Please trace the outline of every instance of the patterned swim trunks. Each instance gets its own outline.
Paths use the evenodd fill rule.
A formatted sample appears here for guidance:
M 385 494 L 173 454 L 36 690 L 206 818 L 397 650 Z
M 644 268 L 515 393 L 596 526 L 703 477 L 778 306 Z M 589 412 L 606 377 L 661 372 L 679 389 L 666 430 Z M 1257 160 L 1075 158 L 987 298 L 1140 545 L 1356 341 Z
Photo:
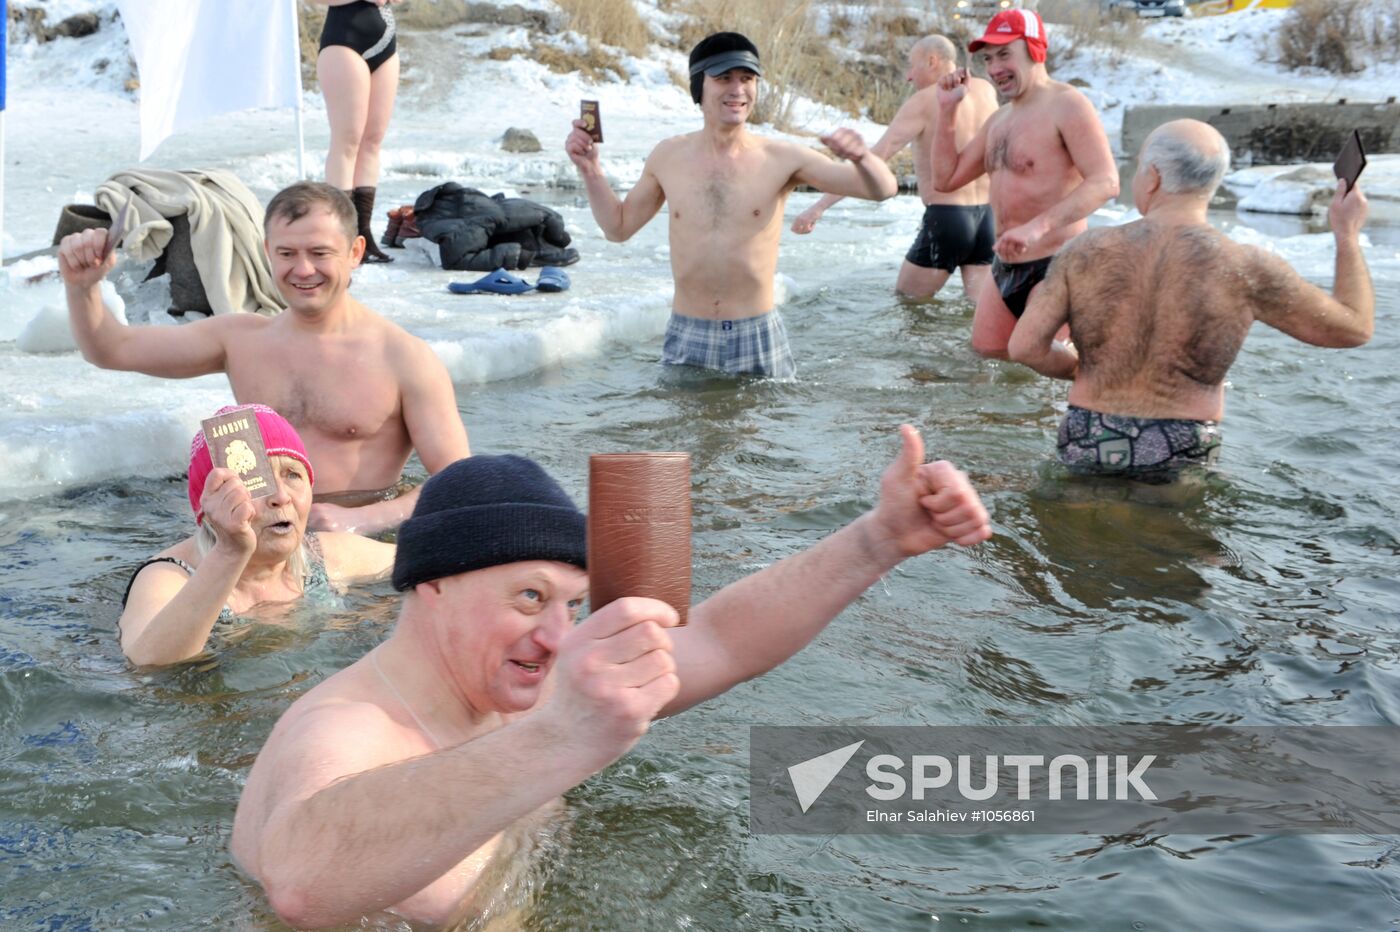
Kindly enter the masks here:
M 1184 467 L 1212 465 L 1218 460 L 1221 442 L 1218 422 L 1182 419 L 1157 419 L 1105 414 L 1070 405 L 1058 431 L 1058 459 L 1075 473 L 1116 476 L 1150 482 L 1170 482 Z
M 690 365 L 731 374 L 749 374 L 777 378 L 793 378 L 796 370 L 781 317 L 776 311 L 741 319 L 720 319 L 698 318 L 672 313 L 664 339 L 662 362 L 668 365 Z

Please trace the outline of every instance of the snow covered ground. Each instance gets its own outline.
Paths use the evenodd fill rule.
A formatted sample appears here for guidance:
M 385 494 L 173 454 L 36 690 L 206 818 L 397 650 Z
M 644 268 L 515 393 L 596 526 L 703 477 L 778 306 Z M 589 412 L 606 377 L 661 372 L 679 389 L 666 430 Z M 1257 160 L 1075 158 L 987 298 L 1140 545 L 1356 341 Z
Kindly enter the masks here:
M 1348 76 L 1290 71 L 1277 63 L 1271 42 L 1288 10 L 1258 9 L 1223 15 L 1148 20 L 1136 48 L 1121 56 L 1090 51 L 1058 64 L 1054 76 L 1061 80 L 1079 79 L 1089 85 L 1083 90 L 1097 105 L 1111 139 L 1118 137 L 1125 108 L 1141 105 L 1213 105 L 1282 103 L 1347 99 L 1353 101 L 1382 101 L 1400 90 L 1400 61 L 1374 62 L 1363 72 Z M 1056 25 L 1047 25 L 1053 47 Z
M 522 28 L 464 24 L 435 34 L 403 33 L 404 80 L 386 148 L 380 190 L 381 211 L 446 180 L 538 199 L 560 210 L 583 255 L 567 294 L 465 299 L 447 294 L 445 284 L 470 275 L 437 270 L 423 254 L 405 250 L 393 265 L 361 268 L 354 291 L 367 304 L 429 341 L 460 386 L 517 377 L 616 348 L 656 342 L 665 327 L 671 292 L 666 224 L 655 221 L 624 245 L 603 242 L 561 147 L 581 97 L 600 100 L 606 132 L 602 164 L 619 189 L 633 184 L 656 141 L 698 127 L 696 108 L 671 74 L 683 69 L 681 54 L 656 47 L 648 58 L 623 57 L 629 80 L 590 81 L 551 72 L 525 56 L 499 61 L 480 56 L 503 46 L 530 51 L 542 40 Z M 229 400 L 222 376 L 184 381 L 175 392 L 163 380 L 97 370 L 72 351 L 55 259 L 44 255 L 0 270 L 0 472 L 7 484 L 29 489 L 177 467 L 198 419 Z M 125 38 L 110 1 L 63 0 L 63 12 L 99 11 L 105 23 L 98 35 L 47 43 L 17 42 L 9 48 L 4 255 L 12 257 L 47 248 L 62 204 L 91 202 L 94 188 L 110 174 L 136 165 L 139 146 L 138 99 L 124 87 L 130 75 Z M 1123 108 L 1134 103 L 1283 101 L 1341 96 L 1363 100 L 1398 72 L 1379 68 L 1347 80 L 1291 74 L 1257 58 L 1255 47 L 1283 13 L 1268 11 L 1216 18 L 1149 23 L 1141 52 L 1115 63 L 1087 52 L 1059 68 L 1057 78 L 1081 77 L 1115 136 Z M 779 268 L 779 294 L 811 293 L 861 269 L 875 281 L 891 280 L 921 211 L 917 197 L 899 197 L 882 204 L 845 201 L 808 237 L 786 236 Z M 261 111 L 220 116 L 166 141 L 145 165 L 156 168 L 222 168 L 235 172 L 263 201 L 297 178 L 294 118 L 289 112 Z M 1330 277 L 1331 237 L 1294 226 L 1266 236 L 1242 224 L 1229 235 L 1274 248 L 1316 281 Z M 1232 177 L 1231 187 L 1269 208 L 1332 189 L 1325 166 L 1311 178 L 1264 178 L 1287 171 L 1252 169 Z M 132 321 L 168 324 L 166 278 L 139 285 L 144 268 L 120 269 L 115 293 Z M 1375 159 L 1363 182 L 1374 203 L 1400 202 L 1400 159 Z M 308 173 L 316 178 L 328 136 L 320 94 L 305 94 Z M 874 139 L 883 129 L 808 102 L 797 108 L 801 124 L 812 133 L 845 123 Z M 532 129 L 544 146 L 538 154 L 502 152 L 501 135 L 510 126 Z M 1400 255 L 1390 243 L 1368 252 L 1380 276 L 1393 275 Z M 1107 205 L 1095 222 L 1120 223 L 1133 215 L 1120 205 Z M 117 435 L 129 438 L 120 451 L 95 449 L 92 437 Z M 656 29 L 676 31 L 672 17 L 643 2 Z M 787 206 L 793 216 L 816 196 L 797 193 Z
M 443 177 L 498 186 L 572 185 L 575 176 L 559 144 L 581 95 L 601 99 L 610 133 L 604 153 L 606 169 L 621 186 L 634 182 L 652 145 L 663 136 L 695 128 L 695 109 L 671 75 L 684 71 L 682 54 L 656 44 L 646 59 L 622 56 L 629 80 L 592 84 L 572 75 L 557 75 L 523 56 L 500 62 L 479 57 L 496 48 L 530 49 L 533 38 L 525 28 L 463 25 L 450 31 L 452 42 L 405 35 L 405 87 L 384 157 L 387 177 Z M 50 20 L 87 10 L 101 14 L 105 27 L 94 37 L 47 42 L 17 41 L 9 50 L 10 91 L 4 256 L 12 256 L 46 246 L 58 205 L 91 201 L 92 188 L 111 171 L 135 164 L 138 138 L 136 96 L 123 87 L 131 76 L 124 35 L 110 0 L 49 0 Z M 1270 61 L 1269 41 L 1286 10 L 1256 10 L 1229 15 L 1148 21 L 1138 48 L 1125 55 L 1090 48 L 1057 63 L 1056 78 L 1082 82 L 1116 145 L 1125 108 L 1146 104 L 1229 104 L 1378 98 L 1380 88 L 1400 88 L 1400 63 L 1374 63 L 1364 73 L 1343 77 L 1293 73 Z M 291 117 L 287 113 L 254 112 L 217 118 L 165 143 L 147 165 L 180 168 L 215 158 L 232 167 L 255 189 L 278 188 L 296 176 Z M 798 123 L 814 134 L 842 122 L 874 137 L 882 128 L 804 101 L 797 108 Z M 316 175 L 325 138 L 324 105 L 318 93 L 305 94 L 309 173 Z M 546 148 L 534 156 L 510 155 L 499 150 L 500 133 L 509 125 L 536 129 Z M 447 123 L 416 124 L 407 111 L 433 109 L 427 101 L 454 92 Z M 1374 197 L 1400 196 L 1394 173 L 1371 167 L 1366 188 Z M 656 34 L 675 34 L 675 16 L 644 0 L 639 4 Z M 566 35 L 555 40 L 583 45 L 582 37 Z

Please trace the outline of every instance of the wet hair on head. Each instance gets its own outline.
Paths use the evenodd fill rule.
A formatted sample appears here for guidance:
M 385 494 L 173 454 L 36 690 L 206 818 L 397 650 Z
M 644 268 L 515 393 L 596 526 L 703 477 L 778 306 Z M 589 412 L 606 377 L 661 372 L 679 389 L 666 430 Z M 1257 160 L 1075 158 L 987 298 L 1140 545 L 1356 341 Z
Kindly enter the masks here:
M 331 185 L 318 182 L 302 181 L 285 188 L 274 196 L 265 210 L 264 231 L 266 236 L 273 219 L 281 219 L 288 223 L 294 222 L 306 216 L 315 207 L 326 207 L 338 221 L 352 244 L 359 234 L 357 214 L 353 203 L 345 192 Z
M 735 32 L 717 32 L 706 37 L 696 44 L 689 55 L 690 81 L 690 88 L 693 101 L 697 104 L 701 103 L 704 79 L 707 70 L 699 67 L 706 60 L 725 52 L 749 53 L 753 58 L 751 70 L 760 75 L 758 68 L 759 50 L 754 43 L 742 34 Z

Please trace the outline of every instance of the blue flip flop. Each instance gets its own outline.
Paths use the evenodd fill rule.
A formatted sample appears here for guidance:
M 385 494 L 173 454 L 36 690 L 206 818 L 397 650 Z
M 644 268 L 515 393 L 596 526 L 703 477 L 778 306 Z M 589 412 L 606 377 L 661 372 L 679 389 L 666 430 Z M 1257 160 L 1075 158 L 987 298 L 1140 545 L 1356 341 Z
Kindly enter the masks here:
M 569 277 L 562 269 L 554 266 L 546 266 L 541 268 L 536 286 L 537 290 L 548 293 L 567 291 L 571 284 Z
M 447 286 L 449 291 L 455 294 L 466 294 L 487 293 L 507 295 L 515 295 L 534 289 L 533 285 L 508 272 L 502 267 L 474 282 L 452 282 Z

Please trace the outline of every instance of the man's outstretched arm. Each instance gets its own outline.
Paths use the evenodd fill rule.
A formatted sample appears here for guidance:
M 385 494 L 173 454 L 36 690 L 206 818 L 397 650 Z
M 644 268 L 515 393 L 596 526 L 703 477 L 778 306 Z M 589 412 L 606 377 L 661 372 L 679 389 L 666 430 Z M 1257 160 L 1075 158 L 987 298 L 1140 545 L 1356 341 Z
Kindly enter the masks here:
M 1033 290 L 1025 311 L 1013 330 L 1008 345 L 1009 358 L 1042 374 L 1054 378 L 1073 380 L 1078 370 L 1079 358 L 1076 351 L 1057 340 L 1056 335 L 1068 320 L 1070 307 L 1067 269 L 1078 253 L 1075 246 L 1084 242 L 1082 238 L 1074 241 L 1053 261 L 1043 282 Z M 1082 237 L 1093 235 L 1087 231 Z
M 673 714 L 779 665 L 809 643 L 829 622 L 879 578 L 907 558 L 954 543 L 968 548 L 991 537 L 987 512 L 966 477 L 946 461 L 925 464 L 923 440 L 913 426 L 901 426 L 902 449 L 881 479 L 880 499 L 876 508 L 802 553 L 790 557 L 726 587 L 691 610 L 689 625 L 670 631 L 681 690 L 662 714 Z
M 578 170 L 595 219 L 607 239 L 612 242 L 625 242 L 655 216 L 665 201 L 665 196 L 654 172 L 656 150 L 649 156 L 641 178 L 625 199 L 619 199 L 600 168 L 598 148 L 585 130 L 583 121 L 575 120 L 565 144 L 566 152 Z
M 935 190 L 944 193 L 957 191 L 985 173 L 985 156 L 988 121 L 984 122 L 972 139 L 960 150 L 956 145 L 957 111 L 970 89 L 970 76 L 965 68 L 959 68 L 939 79 L 936 95 L 938 110 L 934 125 L 931 147 L 931 177 Z
M 809 185 L 829 194 L 859 197 L 872 200 L 881 200 L 894 196 L 898 189 L 897 181 L 883 159 L 868 148 L 860 135 L 853 130 L 841 128 L 819 138 L 842 162 L 833 162 L 813 150 L 793 146 L 798 152 L 799 166 L 793 177 L 796 182 Z
M 237 314 L 174 327 L 125 326 L 108 311 L 101 298 L 100 284 L 116 263 L 116 251 L 106 252 L 107 230 L 93 229 L 65 237 L 58 252 L 60 272 L 64 280 L 72 334 L 85 359 L 101 368 L 137 372 L 166 378 L 186 378 L 223 371 L 226 363 L 223 334 Z
M 1258 270 L 1249 294 L 1257 319 L 1307 343 L 1325 347 L 1342 348 L 1360 346 L 1369 341 L 1374 331 L 1374 288 L 1360 247 L 1360 232 L 1367 214 L 1367 200 L 1358 187 L 1345 192 L 1344 183 L 1340 183 L 1329 210 L 1336 247 L 1334 283 L 1331 296 L 1304 280 L 1278 256 L 1260 251 L 1254 253 Z
M 402 751 L 402 731 L 377 704 L 339 702 L 297 714 L 296 708 L 274 730 L 250 774 L 235 819 L 232 850 L 241 867 L 261 882 L 276 913 L 296 928 L 336 926 L 411 899 L 415 906 L 451 907 L 453 890 L 428 889 L 470 854 L 522 818 L 618 759 L 642 736 L 659 708 L 675 694 L 676 683 L 667 630 L 677 622 L 675 611 L 655 600 L 621 599 L 572 627 L 571 615 L 560 619 L 567 630 L 555 661 L 556 690 L 544 706 L 496 730 L 451 747 L 407 759 L 392 759 Z M 415 592 L 431 600 L 454 598 L 437 583 L 424 583 Z
M 868 149 L 886 163 L 919 135 L 922 125 L 922 106 L 915 97 L 911 97 L 901 107 L 881 138 Z M 794 233 L 803 234 L 810 233 L 821 216 L 834 204 L 845 198 L 839 194 L 826 194 L 817 202 L 799 215 L 790 227 Z

